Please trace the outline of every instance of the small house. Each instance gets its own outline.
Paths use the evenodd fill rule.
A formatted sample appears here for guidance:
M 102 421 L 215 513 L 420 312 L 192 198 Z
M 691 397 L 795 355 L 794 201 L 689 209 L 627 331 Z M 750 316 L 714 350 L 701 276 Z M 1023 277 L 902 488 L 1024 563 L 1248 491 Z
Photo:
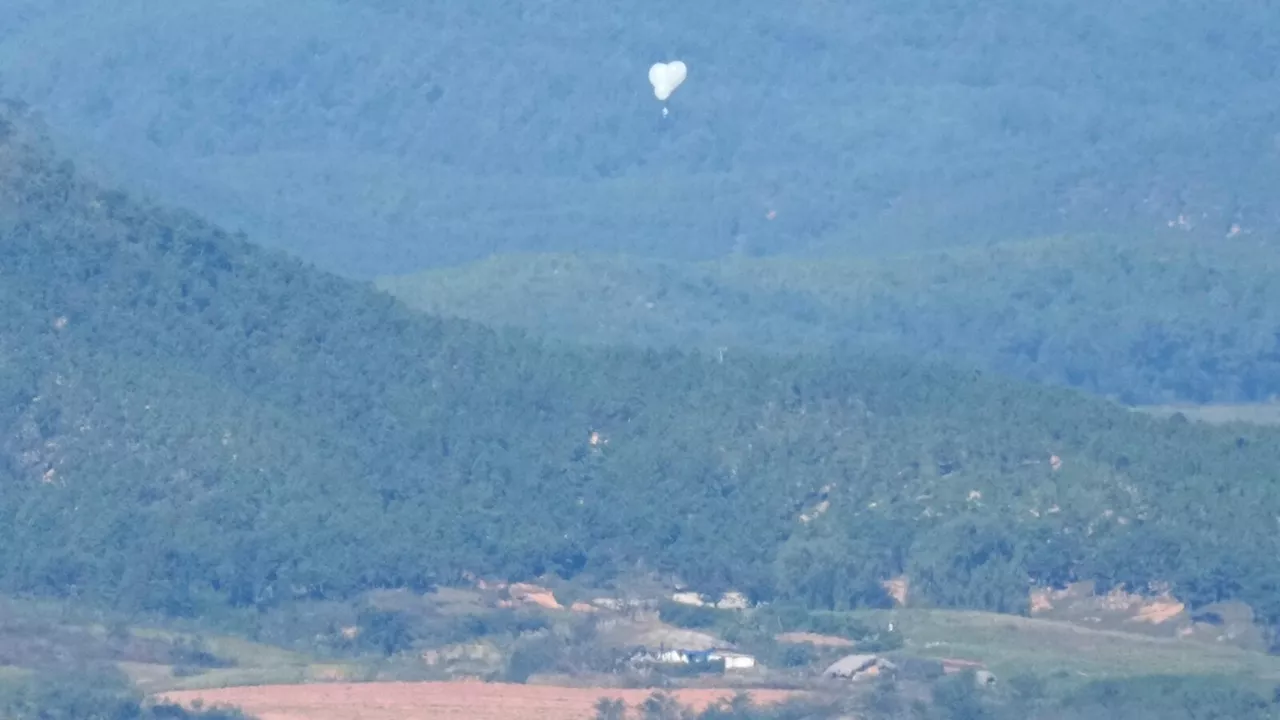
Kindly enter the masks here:
M 747 669 L 755 667 L 756 663 L 756 659 L 752 656 L 748 654 L 724 650 L 713 650 L 708 653 L 708 661 L 723 661 L 725 671 Z
M 721 598 L 714 606 L 720 609 L 735 610 L 744 610 L 750 607 L 750 601 L 744 593 L 736 591 L 730 591 L 724 593 Z
M 687 650 L 673 649 L 660 650 L 656 657 L 658 662 L 663 663 L 680 664 L 684 664 L 694 661 L 690 656 L 694 654 Z
M 705 601 L 701 594 L 689 591 L 677 592 L 671 595 L 671 601 L 678 603 L 698 607 L 706 605 Z

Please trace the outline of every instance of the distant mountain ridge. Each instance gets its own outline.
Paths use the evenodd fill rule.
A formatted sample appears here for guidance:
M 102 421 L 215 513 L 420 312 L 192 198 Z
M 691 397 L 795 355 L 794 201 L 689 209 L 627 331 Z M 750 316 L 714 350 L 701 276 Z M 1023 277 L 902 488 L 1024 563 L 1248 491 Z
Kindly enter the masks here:
M 623 252 L 670 259 L 707 260 L 731 253 L 832 255 L 964 246 L 1047 234 L 1154 229 L 1183 218 L 1205 239 L 1223 238 L 1234 222 L 1263 233 L 1280 227 L 1273 189 L 1280 181 L 1275 125 L 1280 99 L 1274 86 L 1280 51 L 1268 35 L 1275 9 L 1265 0 L 1237 0 L 1227 9 L 1212 3 L 1051 2 L 903 0 L 891 3 L 732 4 L 637 0 L 589 6 L 508 0 L 464 7 L 447 0 L 213 0 L 192 5 L 133 0 L 13 0 L 0 36 L 0 86 L 44 111 L 64 145 L 111 170 L 125 186 L 194 210 L 339 273 L 364 277 L 474 261 L 496 252 Z M 689 79 L 672 98 L 666 119 L 645 78 L 650 63 L 677 57 L 689 63 Z
M 693 265 L 622 256 L 515 255 L 494 257 L 471 265 L 379 279 L 377 284 L 411 305 L 432 313 L 515 327 L 576 341 L 701 348 L 705 351 L 755 349 L 787 353 L 863 348 L 937 357 L 1039 382 L 1075 387 L 1131 403 L 1263 401 L 1280 393 L 1280 247 L 1250 236 L 1209 241 L 1172 231 L 1155 236 L 1089 236 L 1045 239 L 961 250 L 869 259 L 738 258 Z

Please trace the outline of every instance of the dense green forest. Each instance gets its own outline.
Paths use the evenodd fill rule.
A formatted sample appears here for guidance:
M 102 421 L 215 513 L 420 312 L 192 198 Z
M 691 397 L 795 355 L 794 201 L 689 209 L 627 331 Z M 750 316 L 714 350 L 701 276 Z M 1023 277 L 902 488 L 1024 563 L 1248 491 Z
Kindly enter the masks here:
M 346 598 L 376 587 L 425 588 L 473 572 L 519 578 L 547 573 L 601 579 L 636 570 L 677 574 L 706 591 L 735 587 L 754 595 L 834 609 L 887 603 L 878 581 L 906 571 L 919 603 L 1025 612 L 1028 586 L 1085 578 L 1140 587 L 1159 580 L 1192 605 L 1233 597 L 1250 603 L 1265 622 L 1280 623 L 1280 541 L 1275 531 L 1280 435 L 1261 428 L 1216 428 L 1152 419 L 1085 395 L 893 355 L 865 353 L 780 357 L 562 345 L 417 313 L 372 289 L 256 247 L 189 214 L 156 208 L 87 181 L 52 151 L 25 110 L 6 105 L 0 124 L 0 524 L 0 591 L 71 597 L 121 608 L 191 615 L 227 606 L 268 608 L 298 598 Z
M 1070 237 L 879 259 L 829 259 L 810 261 L 738 258 L 702 264 L 685 264 L 625 256 L 509 255 L 466 266 L 381 278 L 378 284 L 418 309 L 497 325 L 507 324 L 575 341 L 696 347 L 708 352 L 762 349 L 787 353 L 861 348 L 939 357 L 1030 380 L 1072 386 L 1132 403 L 1261 401 L 1280 393 L 1280 248 L 1248 236 L 1208 241 L 1174 231 L 1155 236 Z
M 83 165 L 99 164 L 135 188 L 342 273 L 369 276 L 479 259 L 494 251 L 603 251 L 686 259 L 741 254 L 893 251 L 1084 231 L 1162 228 L 1183 215 L 1199 237 L 1222 238 L 1233 222 L 1260 232 L 1276 228 L 1278 44 L 1269 0 L 1159 3 L 1057 0 L 1047 2 L 926 0 L 862 3 L 813 0 L 774 4 L 653 0 L 584 4 L 520 1 L 459 4 L 450 0 L 203 0 L 199 2 L 8 0 L 0 36 L 0 90 L 38 106 Z M 664 119 L 644 77 L 650 62 L 683 58 L 691 69 Z

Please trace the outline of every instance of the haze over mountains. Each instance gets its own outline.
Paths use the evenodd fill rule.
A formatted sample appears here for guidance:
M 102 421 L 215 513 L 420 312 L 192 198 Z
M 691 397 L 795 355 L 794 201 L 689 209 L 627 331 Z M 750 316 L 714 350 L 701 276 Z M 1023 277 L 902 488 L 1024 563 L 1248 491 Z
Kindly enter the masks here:
M 850 642 L 882 642 L 877 610 L 894 606 L 883 581 L 904 578 L 930 639 L 963 609 L 978 634 L 991 613 L 1027 614 L 1032 590 L 1079 582 L 1167 595 L 1204 619 L 1232 600 L 1250 609 L 1230 619 L 1280 652 L 1280 428 L 1244 422 L 1192 423 L 1172 405 L 1252 402 L 1264 417 L 1280 393 L 1280 31 L 1271 3 L 946 2 L 741 4 L 672 2 L 448 4 L 440 0 L 121 1 L 11 0 L 0 23 L 0 98 L 0 155 L 0 598 L 239 634 L 377 662 L 509 632 L 502 672 L 528 681 L 549 636 L 573 667 L 617 668 L 569 626 L 490 606 L 493 616 L 400 612 L 369 600 L 390 595 L 430 605 L 431 590 L 483 577 L 613 591 L 632 582 L 742 593 L 770 609 L 732 621 L 780 667 L 787 661 L 767 623 L 858 628 Z M 1275 714 L 1251 683 L 1280 679 L 1269 657 L 1233 646 L 1242 691 L 1210 676 L 1174 695 L 1165 683 L 1102 674 L 1074 696 L 1011 684 L 986 705 L 938 684 L 928 712 L 901 704 L 869 718 L 1094 717 L 1098 708 L 1230 708 Z M 663 111 L 644 81 L 650 61 L 685 60 L 690 74 Z M 0 653 L 0 715 L 7 713 L 8 664 L 29 670 L 30 657 Z M 77 633 L 59 619 L 40 641 L 44 659 Z M 118 627 L 93 635 L 100 658 L 132 642 Z M 1 605 L 0 647 L 9 647 L 17 611 Z M 129 656 L 156 659 L 173 648 L 155 638 Z M 196 645 L 179 647 L 181 663 L 219 661 Z M 62 684 L 26 709 L 62 704 Z M 1125 406 L 1169 403 L 1158 417 Z
M 0 35 L 0 90 L 34 104 L 81 162 L 101 164 L 126 184 L 342 273 L 365 277 L 479 259 L 493 252 L 600 251 L 690 260 L 744 254 L 872 253 L 976 244 L 1065 232 L 1147 230 L 1181 219 L 1200 237 L 1221 239 L 1234 224 L 1263 235 L 1280 221 L 1270 195 L 1280 179 L 1278 54 L 1269 2 L 1116 3 L 1094 0 L 1037 4 L 927 0 L 853 4 L 815 0 L 779 5 L 651 0 L 594 5 L 494 2 L 470 7 L 440 0 L 348 0 L 178 3 L 15 0 Z M 691 68 L 664 121 L 644 79 L 648 63 L 679 55 Z
M 1266 401 L 1280 392 L 1280 248 L 1257 237 L 1240 237 L 1211 241 L 1171 233 L 1152 236 L 1065 237 L 877 259 L 734 259 L 694 265 L 626 256 L 507 255 L 466 266 L 378 279 L 378 285 L 424 311 L 525 329 L 577 341 L 700 348 L 709 353 L 747 349 L 786 353 L 870 348 L 954 360 L 1034 381 L 1075 387 L 1130 403 Z

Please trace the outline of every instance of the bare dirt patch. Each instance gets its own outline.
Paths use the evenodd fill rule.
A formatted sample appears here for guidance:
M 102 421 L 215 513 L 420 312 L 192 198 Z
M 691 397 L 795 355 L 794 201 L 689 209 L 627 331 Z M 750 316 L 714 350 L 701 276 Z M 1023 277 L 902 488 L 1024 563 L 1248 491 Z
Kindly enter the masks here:
M 654 612 L 637 615 L 634 619 L 620 618 L 611 618 L 599 628 L 602 630 L 601 641 L 610 646 L 620 648 L 627 648 L 641 646 L 656 650 L 663 647 L 690 650 L 708 650 L 725 647 L 727 643 L 722 639 L 709 633 L 675 627 L 660 621 Z
M 1118 588 L 1099 595 L 1092 580 L 1073 584 L 1061 589 L 1039 588 L 1032 591 L 1030 598 L 1032 617 L 1066 622 L 1098 629 L 1113 629 L 1159 637 L 1196 639 L 1231 643 L 1247 649 L 1265 649 L 1259 628 L 1255 627 L 1251 612 L 1221 605 L 1193 610 L 1173 597 L 1166 586 L 1157 584 L 1134 591 Z
M 162 699 L 189 707 L 198 700 L 205 706 L 234 706 L 262 720 L 421 720 L 443 718 L 522 720 L 589 720 L 594 717 L 594 706 L 601 697 L 623 699 L 631 708 L 644 701 L 653 691 L 641 689 L 585 688 L 455 681 L 447 682 L 324 684 L 242 687 L 163 693 Z M 680 702 L 700 710 L 721 699 L 730 699 L 736 691 L 729 689 L 682 689 L 670 692 Z M 751 690 L 751 696 L 756 703 L 775 703 L 796 695 L 794 690 Z

